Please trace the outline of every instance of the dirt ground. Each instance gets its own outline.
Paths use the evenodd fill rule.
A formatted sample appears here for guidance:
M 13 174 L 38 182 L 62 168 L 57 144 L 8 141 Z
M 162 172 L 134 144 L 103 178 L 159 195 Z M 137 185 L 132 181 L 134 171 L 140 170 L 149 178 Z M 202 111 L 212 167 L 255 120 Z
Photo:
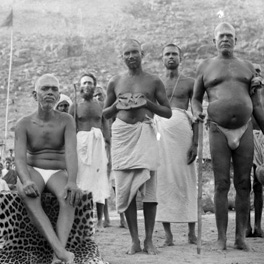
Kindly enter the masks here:
M 110 211 L 111 227 L 105 228 L 103 232 L 96 232 L 95 239 L 98 244 L 100 252 L 104 259 L 111 264 L 167 264 L 182 264 L 186 263 L 205 264 L 257 264 L 264 263 L 264 238 L 247 238 L 247 242 L 252 249 L 248 252 L 241 251 L 233 248 L 235 231 L 235 212 L 230 210 L 229 216 L 227 250 L 223 251 L 218 251 L 214 249 L 214 243 L 217 237 L 217 233 L 214 214 L 206 214 L 202 216 L 202 242 L 201 253 L 197 255 L 197 246 L 188 244 L 187 241 L 187 224 L 172 224 L 172 231 L 174 235 L 174 240 L 175 246 L 163 248 L 161 247 L 165 238 L 162 225 L 161 223 L 156 223 L 154 231 L 154 242 L 159 251 L 158 255 L 152 256 L 142 252 L 131 256 L 125 253 L 129 247 L 131 242 L 128 229 L 119 228 L 119 215 L 114 211 Z M 138 210 L 138 217 L 140 238 L 143 242 L 144 234 L 144 227 L 142 210 Z

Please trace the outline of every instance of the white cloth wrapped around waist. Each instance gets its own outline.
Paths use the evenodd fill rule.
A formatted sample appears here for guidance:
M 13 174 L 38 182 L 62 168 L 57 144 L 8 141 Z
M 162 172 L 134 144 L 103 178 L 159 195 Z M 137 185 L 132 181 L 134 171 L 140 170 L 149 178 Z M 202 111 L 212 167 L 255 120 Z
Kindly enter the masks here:
M 259 166 L 263 164 L 264 162 L 264 138 L 263 133 L 259 130 L 253 130 L 254 140 L 254 158 L 253 163 L 257 166 Z
M 111 149 L 112 167 L 113 171 L 114 170 L 137 169 L 142 168 L 155 171 L 157 168 L 159 163 L 158 158 L 158 144 L 155 130 L 153 120 L 149 118 L 143 122 L 138 122 L 134 124 L 130 124 L 123 121 L 117 118 L 112 126 L 112 145 Z
M 193 133 L 192 128 L 192 118 L 184 109 L 172 108 L 172 117 L 169 119 L 158 117 L 155 118 L 161 136 L 160 137 L 159 145 L 160 149 L 160 165 L 157 171 L 157 197 L 158 201 L 156 221 L 167 222 L 193 222 L 197 221 L 197 195 L 196 172 L 195 161 L 191 164 L 187 165 L 187 154 L 192 144 Z
M 92 192 L 94 202 L 102 203 L 104 204 L 104 200 L 110 196 L 110 191 L 107 173 L 107 164 L 108 162 L 104 138 L 100 128 L 93 128 L 89 131 L 79 131 L 77 134 L 77 144 L 78 164 L 77 185 L 83 190 L 87 192 Z

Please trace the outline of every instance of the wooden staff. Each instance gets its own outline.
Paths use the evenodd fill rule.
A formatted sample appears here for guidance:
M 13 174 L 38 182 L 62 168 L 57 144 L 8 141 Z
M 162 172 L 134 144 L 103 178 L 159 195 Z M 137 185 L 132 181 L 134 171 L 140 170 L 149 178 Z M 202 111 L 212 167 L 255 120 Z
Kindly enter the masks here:
M 76 92 L 77 88 L 77 84 L 76 83 L 72 84 L 74 85 L 74 118 L 76 125 L 76 130 L 77 128 L 77 119 L 76 121 L 77 113 L 77 90 Z
M 202 171 L 203 151 L 203 122 L 200 121 L 199 123 L 198 134 L 199 132 L 198 141 L 198 195 L 197 199 L 198 209 L 198 229 L 197 248 L 197 253 L 200 254 L 201 252 L 201 246 L 202 226 L 202 210 L 203 212 L 202 205 Z

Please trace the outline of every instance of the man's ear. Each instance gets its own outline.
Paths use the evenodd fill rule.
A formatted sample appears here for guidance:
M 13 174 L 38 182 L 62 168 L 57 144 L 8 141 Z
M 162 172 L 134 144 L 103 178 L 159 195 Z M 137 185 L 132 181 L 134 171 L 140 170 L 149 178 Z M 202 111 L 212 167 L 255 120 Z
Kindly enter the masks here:
M 235 36 L 235 45 L 237 42 L 237 38 Z
M 35 90 L 33 92 L 32 90 L 32 95 L 35 100 L 37 101 L 37 94 Z
M 216 43 L 216 39 L 214 37 L 213 42 L 215 45 Z
M 141 56 L 144 57 L 145 55 L 145 54 L 144 50 L 141 50 Z

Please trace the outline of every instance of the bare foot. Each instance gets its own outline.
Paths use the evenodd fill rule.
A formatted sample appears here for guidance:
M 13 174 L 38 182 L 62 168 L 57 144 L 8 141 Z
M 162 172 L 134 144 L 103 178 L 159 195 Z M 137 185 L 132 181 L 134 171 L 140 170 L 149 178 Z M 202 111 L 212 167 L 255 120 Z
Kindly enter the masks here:
M 132 243 L 131 248 L 126 252 L 128 255 L 132 255 L 138 253 L 136 252 L 141 252 L 142 250 L 140 246 L 140 242 L 138 240 L 138 243 Z
M 244 240 L 240 239 L 236 239 L 234 246 L 235 249 L 243 250 L 245 251 L 249 251 L 250 249 L 247 244 L 246 244 Z
M 120 220 L 120 226 L 118 227 L 122 228 L 126 228 L 127 229 L 128 228 L 127 224 L 125 220 Z
M 149 254 L 150 255 L 157 255 L 158 253 L 157 249 L 155 248 L 152 242 L 153 241 L 149 241 L 149 242 L 145 240 L 144 242 L 144 246 L 143 251 Z
M 173 241 L 171 241 L 165 240 L 164 244 L 160 247 L 174 246 L 175 244 L 174 245 Z
M 104 230 L 104 226 L 102 220 L 99 221 L 98 219 L 96 230 L 96 232 L 103 232 Z
M 263 238 L 264 237 L 264 233 L 262 229 L 260 228 L 255 228 L 254 231 L 253 235 L 251 236 L 256 237 L 262 237 Z
M 224 240 L 219 240 L 221 239 L 217 240 L 216 244 L 215 245 L 215 250 L 222 250 L 220 251 L 225 250 L 226 250 L 226 239 Z
M 252 228 L 250 227 L 251 228 L 247 228 L 246 233 L 246 237 L 253 237 Z
M 105 220 L 103 226 L 106 228 L 111 226 L 110 221 L 111 220 Z
M 59 260 L 55 254 L 53 254 L 53 259 L 51 264 L 61 264 L 62 262 L 60 259 Z
M 196 238 L 195 234 L 190 234 L 189 232 L 188 237 L 188 243 L 191 244 L 197 244 L 197 236 Z

